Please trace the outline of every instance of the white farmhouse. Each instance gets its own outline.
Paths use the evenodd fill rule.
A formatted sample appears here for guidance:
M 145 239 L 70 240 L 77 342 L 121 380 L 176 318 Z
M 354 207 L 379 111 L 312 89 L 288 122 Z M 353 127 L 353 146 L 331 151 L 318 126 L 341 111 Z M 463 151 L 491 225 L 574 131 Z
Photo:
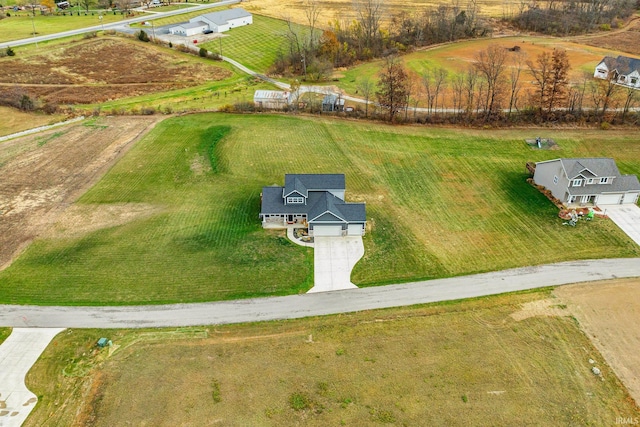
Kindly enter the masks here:
M 235 8 L 216 12 L 209 13 L 192 18 L 189 22 L 180 24 L 169 29 L 170 34 L 185 36 L 191 36 L 208 32 L 219 33 L 225 32 L 232 28 L 253 24 L 253 18 L 251 14 L 242 8 Z
M 640 59 L 632 58 L 624 56 L 619 56 L 616 58 L 608 56 L 603 58 L 599 64 L 597 65 L 593 77 L 607 80 L 611 79 L 618 84 L 634 88 L 640 89 Z

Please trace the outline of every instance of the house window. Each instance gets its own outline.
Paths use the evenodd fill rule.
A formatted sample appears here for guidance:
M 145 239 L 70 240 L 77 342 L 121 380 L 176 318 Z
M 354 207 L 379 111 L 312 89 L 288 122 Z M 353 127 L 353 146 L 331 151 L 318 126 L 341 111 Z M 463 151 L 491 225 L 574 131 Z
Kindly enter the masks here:
M 287 200 L 287 204 L 303 204 L 304 202 L 304 198 L 302 197 L 288 197 Z
M 558 180 L 559 182 L 558 176 L 556 176 L 554 175 L 553 183 L 556 184 L 558 184 Z
M 574 187 L 578 187 L 582 185 L 583 180 L 581 179 L 574 179 L 572 182 L 572 186 Z
M 608 184 L 609 182 L 609 177 L 601 177 L 599 183 L 602 184 Z
M 586 183 L 589 184 L 594 184 L 594 180 L 595 181 L 593 178 L 589 178 Z
M 596 71 L 600 74 L 606 74 L 606 70 L 600 69 L 599 69 Z
M 632 77 L 630 78 L 630 82 L 632 85 L 636 85 L 638 80 L 636 79 L 638 78 Z

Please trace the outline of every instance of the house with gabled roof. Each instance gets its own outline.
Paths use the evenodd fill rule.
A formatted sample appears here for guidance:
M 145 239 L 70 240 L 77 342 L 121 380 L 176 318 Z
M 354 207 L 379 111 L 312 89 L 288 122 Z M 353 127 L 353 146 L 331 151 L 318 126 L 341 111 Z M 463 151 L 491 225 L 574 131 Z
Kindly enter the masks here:
M 633 58 L 620 55 L 616 58 L 608 56 L 604 57 L 596 67 L 594 74 L 594 77 L 607 80 L 612 79 L 615 83 L 626 86 L 640 89 L 640 59 Z
M 349 203 L 345 201 L 345 174 L 285 174 L 285 186 L 270 186 L 264 187 L 261 195 L 261 205 L 260 218 L 264 228 L 283 228 L 298 225 L 302 228 L 308 228 L 310 236 L 361 236 L 365 234 L 366 216 L 365 203 Z
M 630 204 L 637 203 L 640 193 L 640 183 L 636 175 L 625 175 L 621 174 L 614 160 L 610 158 L 561 158 L 537 163 L 533 179 L 536 184 L 543 186 L 552 192 L 553 196 L 567 205 L 597 205 Z

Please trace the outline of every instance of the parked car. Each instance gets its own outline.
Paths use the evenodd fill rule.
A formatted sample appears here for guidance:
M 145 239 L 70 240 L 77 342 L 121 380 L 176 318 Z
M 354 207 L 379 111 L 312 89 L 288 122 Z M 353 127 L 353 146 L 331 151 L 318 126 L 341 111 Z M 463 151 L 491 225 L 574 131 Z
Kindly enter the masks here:
M 204 34 L 209 34 L 213 33 L 213 30 L 207 29 L 208 30 L 204 30 L 203 33 Z

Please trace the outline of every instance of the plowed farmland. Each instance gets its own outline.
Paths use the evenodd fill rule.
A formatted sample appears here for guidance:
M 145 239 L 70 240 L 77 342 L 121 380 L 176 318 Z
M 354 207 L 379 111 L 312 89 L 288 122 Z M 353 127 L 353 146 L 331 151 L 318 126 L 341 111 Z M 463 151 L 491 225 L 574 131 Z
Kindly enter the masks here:
M 21 88 L 34 97 L 39 97 L 45 101 L 66 104 L 76 104 L 97 103 L 115 99 L 199 85 L 207 81 L 221 80 L 231 76 L 231 72 L 212 63 L 201 62 L 196 58 L 190 58 L 174 52 L 159 49 L 152 45 L 119 38 L 101 38 L 70 44 L 35 55 L 2 59 L 0 63 L 3 71 L 0 75 L 0 89 Z

